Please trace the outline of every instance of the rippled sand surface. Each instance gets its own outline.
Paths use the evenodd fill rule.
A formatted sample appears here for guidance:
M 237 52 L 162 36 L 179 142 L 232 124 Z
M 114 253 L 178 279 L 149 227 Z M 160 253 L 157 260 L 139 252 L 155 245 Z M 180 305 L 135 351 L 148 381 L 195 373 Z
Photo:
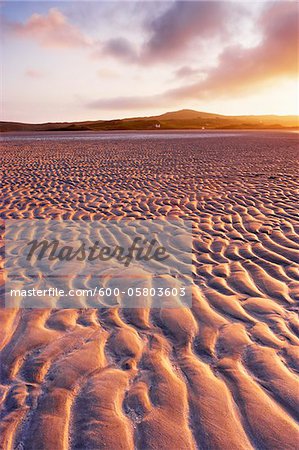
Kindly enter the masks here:
M 65 135 L 34 139 L 30 135 L 5 137 L 1 145 L 1 164 L 4 168 L 2 218 L 53 218 L 90 220 L 132 218 L 184 218 L 193 220 L 193 309 L 0 309 L 1 378 L 0 383 L 0 448 L 5 450 L 124 449 L 244 449 L 295 450 L 298 446 L 298 413 L 299 327 L 296 304 L 299 298 L 299 165 L 298 134 L 271 132 L 229 132 L 205 134 L 105 135 L 72 136 Z

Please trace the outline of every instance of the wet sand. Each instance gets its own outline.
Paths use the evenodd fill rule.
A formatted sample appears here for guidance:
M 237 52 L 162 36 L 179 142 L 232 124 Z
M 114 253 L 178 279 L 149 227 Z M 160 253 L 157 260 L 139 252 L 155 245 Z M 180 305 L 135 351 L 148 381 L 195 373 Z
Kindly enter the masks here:
M 42 218 L 96 220 L 109 219 L 183 218 L 193 220 L 193 308 L 163 309 L 0 309 L 1 376 L 0 381 L 0 448 L 29 450 L 142 449 L 294 449 L 298 448 L 298 417 L 299 323 L 297 313 L 299 294 L 299 180 L 298 134 L 278 132 L 216 132 L 212 133 L 94 134 L 43 134 L 6 135 L 1 144 L 1 164 L 7 173 L 2 179 L 3 206 L 0 211 L 2 219 Z

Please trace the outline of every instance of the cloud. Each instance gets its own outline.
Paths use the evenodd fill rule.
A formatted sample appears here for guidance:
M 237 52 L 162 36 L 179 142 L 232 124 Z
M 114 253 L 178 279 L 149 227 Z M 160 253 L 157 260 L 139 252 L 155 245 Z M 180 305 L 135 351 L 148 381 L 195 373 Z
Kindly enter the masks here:
M 139 42 L 138 49 L 127 39 L 123 37 L 114 38 L 100 44 L 98 50 L 94 55 L 96 57 L 107 55 L 126 62 L 139 64 L 142 66 L 156 63 L 176 61 L 177 57 L 181 55 L 185 57 L 188 50 L 192 50 L 192 45 L 194 41 L 205 43 L 208 39 L 223 38 L 228 38 L 234 20 L 239 17 L 243 7 L 238 4 L 233 4 L 229 2 L 217 1 L 207 2 L 209 1 L 174 1 L 166 10 L 163 6 L 163 9 L 158 15 L 154 14 L 152 8 L 147 10 L 147 16 L 143 21 L 142 36 L 144 36 L 143 42 Z
M 280 78 L 297 76 L 298 72 L 298 5 L 294 2 L 271 3 L 265 5 L 256 23 L 256 28 L 261 31 L 262 39 L 255 47 L 243 47 L 239 45 L 230 45 L 224 48 L 219 58 L 217 66 L 206 70 L 205 74 L 200 73 L 198 81 L 174 88 L 153 96 L 139 97 L 124 97 L 108 99 L 101 99 L 88 104 L 91 108 L 114 109 L 126 109 L 143 108 L 155 106 L 163 106 L 178 105 L 187 100 L 198 100 L 206 98 L 225 97 L 231 97 L 257 90 L 261 86 L 272 81 L 278 83 Z M 178 78 L 193 74 L 193 69 L 185 65 L 177 71 Z M 164 34 L 175 43 L 176 39 L 173 35 L 173 30 L 167 31 L 162 31 L 155 35 Z M 190 10 L 194 12 L 194 6 Z M 207 24 L 206 30 L 210 29 Z M 156 29 L 160 30 L 160 26 Z
M 207 72 L 205 79 L 193 84 L 173 90 L 171 95 L 181 98 L 200 98 L 212 95 L 224 95 L 229 96 L 233 94 L 255 89 L 260 84 L 286 76 L 296 76 L 298 72 L 298 6 L 294 3 L 283 2 L 279 3 L 272 3 L 265 8 L 258 21 L 257 25 L 263 32 L 263 37 L 259 45 L 253 48 L 244 48 L 236 45 L 225 48 L 220 57 L 216 67 Z
M 90 45 L 91 41 L 85 36 L 81 32 L 77 27 L 68 22 L 67 18 L 56 8 L 51 8 L 46 15 L 34 14 L 25 23 L 15 22 L 11 22 L 4 24 L 7 31 L 18 37 L 31 39 L 40 43 L 43 47 L 66 48 L 71 48 L 84 47 Z
M 120 37 L 118 38 L 113 38 L 106 41 L 102 43 L 98 43 L 96 51 L 94 51 L 93 55 L 94 57 L 105 56 L 110 56 L 126 62 L 134 62 L 138 61 L 137 53 L 133 46 L 128 39 Z
M 161 16 L 147 21 L 146 28 L 150 35 L 150 37 L 143 47 L 142 56 L 143 61 L 148 61 L 167 60 L 172 58 L 185 51 L 191 46 L 195 39 L 205 40 L 216 36 L 227 35 L 231 18 L 240 6 L 233 6 L 230 2 L 230 7 L 224 2 L 211 1 L 213 2 L 203 1 L 198 2 L 178 1 L 172 4 Z
M 183 78 L 187 78 L 198 74 L 199 73 L 198 69 L 195 69 L 189 66 L 182 66 L 182 67 L 175 71 L 175 77 L 179 79 Z
M 147 108 L 154 107 L 159 106 L 157 105 L 163 106 L 163 96 L 157 95 L 155 96 L 129 96 L 110 98 L 97 99 L 88 103 L 87 107 L 91 109 L 101 109 L 113 111 L 114 110 L 130 110 Z
M 30 78 L 38 79 L 39 78 L 43 78 L 45 74 L 44 73 L 44 72 L 34 69 L 29 69 L 25 71 L 25 75 Z
M 141 65 L 154 64 L 160 62 L 175 61 L 180 54 L 184 56 L 195 40 L 205 43 L 209 39 L 228 37 L 234 17 L 239 17 L 241 9 L 240 5 L 228 2 L 218 1 L 209 2 L 205 1 L 196 2 L 192 1 L 175 1 L 168 7 L 158 3 L 155 12 L 151 6 L 143 10 L 144 16 L 140 15 L 138 8 L 134 6 L 134 12 L 137 16 L 137 22 L 133 26 L 139 30 L 139 38 L 136 44 L 127 38 L 127 32 L 125 28 L 120 36 L 115 36 L 109 39 L 92 40 L 75 25 L 58 8 L 52 8 L 45 14 L 34 14 L 25 22 L 7 22 L 4 27 L 12 34 L 21 38 L 32 39 L 44 47 L 65 48 L 88 47 L 93 58 L 111 57 L 126 63 L 133 63 Z M 103 18 L 99 17 L 97 22 L 99 27 Z M 85 17 L 80 6 L 80 16 Z M 70 11 L 74 13 L 74 6 Z M 119 22 L 116 27 L 119 31 Z

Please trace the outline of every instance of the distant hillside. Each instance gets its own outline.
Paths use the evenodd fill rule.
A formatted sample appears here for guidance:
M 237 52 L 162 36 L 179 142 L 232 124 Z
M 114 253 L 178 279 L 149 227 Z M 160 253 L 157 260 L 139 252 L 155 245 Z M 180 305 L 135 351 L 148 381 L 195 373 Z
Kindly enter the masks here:
M 209 119 L 219 117 L 226 117 L 222 115 L 217 115 L 212 113 L 208 113 L 195 111 L 193 110 L 184 109 L 178 111 L 165 113 L 159 116 L 154 117 L 160 120 L 188 120 L 205 119 Z
M 125 130 L 141 130 L 162 129 L 166 130 L 183 129 L 282 129 L 286 128 L 295 129 L 299 129 L 299 116 L 281 116 L 275 115 L 253 116 L 228 116 L 217 114 L 208 113 L 185 109 L 180 111 L 170 112 L 157 116 L 108 120 L 76 122 L 45 123 L 41 124 L 31 124 L 12 122 L 0 122 L 0 132 L 49 131 L 102 131 Z

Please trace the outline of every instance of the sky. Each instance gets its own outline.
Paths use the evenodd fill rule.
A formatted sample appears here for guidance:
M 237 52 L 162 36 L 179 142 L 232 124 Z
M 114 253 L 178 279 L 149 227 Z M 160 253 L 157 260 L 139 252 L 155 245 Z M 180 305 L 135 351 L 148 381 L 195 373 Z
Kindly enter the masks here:
M 298 114 L 298 1 L 292 1 L 191 1 L 122 1 L 68 1 L 64 2 L 46 1 L 0 1 L 2 67 L 1 120 L 37 123 L 52 121 L 80 121 L 156 115 L 168 111 L 187 109 L 231 115 L 252 114 Z

